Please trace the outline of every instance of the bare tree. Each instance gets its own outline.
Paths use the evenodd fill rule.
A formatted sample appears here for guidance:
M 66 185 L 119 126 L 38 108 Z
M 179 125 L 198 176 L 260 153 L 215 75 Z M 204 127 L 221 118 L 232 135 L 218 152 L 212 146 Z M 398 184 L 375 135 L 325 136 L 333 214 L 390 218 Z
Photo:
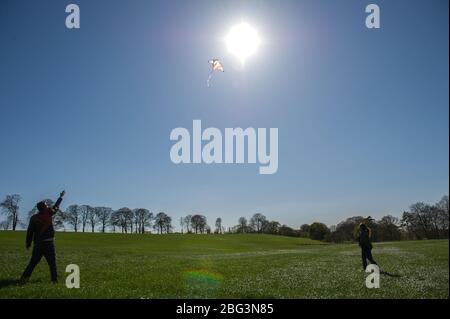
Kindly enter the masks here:
M 181 233 L 183 234 L 185 222 L 184 221 L 184 217 L 180 217 L 179 224 L 180 222 L 181 229 Z
M 186 232 L 189 233 L 191 233 L 191 223 L 192 215 L 186 215 L 188 216 L 184 217 L 184 223 L 186 228 Z
M 439 223 L 442 235 L 441 237 L 444 238 L 449 238 L 449 208 L 450 210 L 449 196 L 443 196 L 441 200 L 435 205 L 437 209 L 437 215 L 438 223 Z
M 204 215 L 196 214 L 192 216 L 191 221 L 191 225 L 197 235 L 198 232 L 203 233 L 205 232 L 207 225 L 207 221 L 205 216 Z
M 109 224 L 112 228 L 112 230 L 115 234 L 116 228 L 116 227 L 120 227 L 122 228 L 120 221 L 119 212 L 117 211 L 112 211 L 111 214 L 109 222 Z M 123 233 L 123 228 L 122 231 Z
M 126 222 L 126 227 L 130 229 L 130 233 L 133 233 L 134 225 L 134 214 L 133 210 L 129 209 L 125 211 L 123 211 L 123 212 Z
M 191 226 L 193 230 L 196 234 L 198 233 L 200 226 L 199 228 L 201 217 L 201 215 L 196 214 L 191 217 Z
M 159 234 L 165 233 L 163 232 L 169 233 L 172 228 L 171 221 L 171 217 L 169 217 L 166 213 L 162 212 L 159 212 L 155 217 L 154 229 L 156 229 Z
M 104 233 L 109 222 L 111 217 L 112 209 L 108 207 L 95 207 L 94 209 L 95 213 L 97 216 L 98 221 L 101 226 L 101 232 L 103 232 Z
M 247 227 L 248 229 L 247 223 L 247 219 L 244 217 L 240 217 L 238 221 L 238 232 L 245 233 L 243 232 L 247 232 Z
M 216 229 L 215 232 L 219 234 L 222 234 L 223 230 L 222 224 L 222 220 L 220 217 L 216 219 L 215 225 Z
M 91 206 L 87 205 L 80 205 L 82 206 L 78 206 L 80 217 L 81 224 L 82 228 L 82 232 L 85 232 L 86 226 L 88 223 L 89 218 L 90 214 L 93 209 Z
M 417 239 L 431 239 L 440 238 L 441 232 L 442 234 L 439 219 L 439 210 L 436 206 L 423 203 L 419 202 L 414 204 L 410 206 L 410 212 L 403 212 L 402 222 L 402 226 Z
M 95 227 L 98 223 L 99 221 L 97 213 L 95 208 L 91 207 L 88 210 L 88 217 L 87 215 L 89 225 L 91 226 L 91 232 L 95 232 Z
M 401 239 L 400 224 L 399 219 L 395 217 L 390 215 L 385 215 L 387 216 L 382 217 L 380 221 L 378 221 L 376 231 L 376 239 L 379 241 L 390 241 L 399 240 Z
M 166 215 L 164 212 L 160 212 L 156 215 L 155 220 L 155 222 L 154 227 L 160 235 L 161 233 L 162 235 L 165 225 L 165 219 Z
M 133 214 L 131 210 L 132 209 L 127 208 L 126 206 L 115 211 L 112 215 L 112 223 L 116 226 L 122 227 L 121 228 L 121 232 L 124 233 L 122 232 L 128 233 L 128 229 L 130 222 L 131 219 L 132 221 L 132 216 Z
M 133 215 L 134 231 L 136 234 L 139 233 L 140 233 L 141 229 L 139 225 L 139 217 L 137 211 L 137 209 L 133 209 L 132 211 Z
M 70 205 L 66 210 L 66 220 L 73 228 L 75 232 L 78 232 L 78 227 L 80 223 L 80 213 L 79 206 L 77 205 Z
M 165 229 L 167 234 L 171 232 L 172 228 L 172 218 L 170 216 L 166 215 L 164 225 L 165 225 Z
M 259 213 L 257 213 L 253 215 L 250 220 L 250 227 L 255 231 L 259 233 L 261 233 L 263 229 L 263 225 L 264 225 L 266 221 L 266 217 L 263 215 Z
M 145 232 L 145 227 L 147 227 L 151 226 L 151 222 L 153 218 L 153 213 L 148 210 L 144 208 L 139 208 L 134 210 L 135 223 L 136 233 L 140 233 L 144 234 Z
M 7 195 L 4 201 L 0 203 L 1 213 L 11 220 L 12 230 L 15 231 L 18 223 L 19 223 L 19 203 L 21 200 L 21 196 L 17 194 L 12 194 L 14 195 Z
M 11 219 L 9 218 L 7 218 L 7 219 L 1 222 L 0 223 L 0 227 L 1 229 L 6 231 L 7 230 L 9 229 L 11 223 Z

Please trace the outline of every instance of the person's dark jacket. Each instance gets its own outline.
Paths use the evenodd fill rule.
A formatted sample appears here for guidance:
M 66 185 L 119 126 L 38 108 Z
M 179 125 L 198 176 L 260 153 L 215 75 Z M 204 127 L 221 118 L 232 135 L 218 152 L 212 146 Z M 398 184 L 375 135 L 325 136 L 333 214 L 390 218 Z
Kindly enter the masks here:
M 369 230 L 367 229 L 364 229 L 360 230 L 359 242 L 359 246 L 362 248 L 367 248 L 372 249 L 372 247 Z
M 31 246 L 32 240 L 36 244 L 46 240 L 51 240 L 54 236 L 53 217 L 59 209 L 59 206 L 62 200 L 62 197 L 59 197 L 55 204 L 51 207 L 45 209 L 39 212 L 31 217 L 27 231 L 26 242 L 26 246 L 27 248 Z

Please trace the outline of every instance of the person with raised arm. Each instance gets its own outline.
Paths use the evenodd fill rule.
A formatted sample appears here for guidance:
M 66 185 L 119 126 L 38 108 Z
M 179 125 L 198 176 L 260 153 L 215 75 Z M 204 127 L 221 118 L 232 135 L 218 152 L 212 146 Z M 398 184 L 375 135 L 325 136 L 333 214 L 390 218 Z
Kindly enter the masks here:
M 30 277 L 34 269 L 40 261 L 43 256 L 49 265 L 52 282 L 57 283 L 58 279 L 56 261 L 56 257 L 54 241 L 54 237 L 55 233 L 53 225 L 53 216 L 59 211 L 59 207 L 66 192 L 62 191 L 59 197 L 53 206 L 49 207 L 45 201 L 41 201 L 36 205 L 38 212 L 30 218 L 29 226 L 28 226 L 26 238 L 26 248 L 29 249 L 33 241 L 34 243 L 31 259 L 21 277 L 21 282 L 26 283 Z

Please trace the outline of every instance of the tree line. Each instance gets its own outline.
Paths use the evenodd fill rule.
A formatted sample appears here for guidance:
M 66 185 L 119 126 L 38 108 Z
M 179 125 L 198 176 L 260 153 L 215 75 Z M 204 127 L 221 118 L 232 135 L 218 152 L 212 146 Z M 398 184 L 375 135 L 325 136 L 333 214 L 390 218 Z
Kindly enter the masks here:
M 351 217 L 337 224 L 330 227 L 320 222 L 315 222 L 311 224 L 303 224 L 297 230 L 286 225 L 280 225 L 280 222 L 267 220 L 265 216 L 261 214 L 255 214 L 248 220 L 244 217 L 240 217 L 237 225 L 232 228 L 229 232 L 238 233 L 261 233 L 297 237 L 301 237 L 330 242 L 338 243 L 355 241 L 359 235 L 359 227 L 360 223 L 365 223 L 372 231 L 372 237 L 373 241 L 389 241 L 423 239 L 449 239 L 449 196 L 443 196 L 440 201 L 434 204 L 428 204 L 420 202 L 411 205 L 409 211 L 404 211 L 400 219 L 391 215 L 387 215 L 378 220 L 373 219 L 371 216 L 366 217 L 360 216 Z
M 65 210 L 61 210 L 54 216 L 54 228 L 65 230 L 69 228 L 75 232 L 105 232 L 109 231 L 127 233 L 143 233 L 147 232 L 151 229 L 160 234 L 165 233 L 170 233 L 173 228 L 171 217 L 164 212 L 160 212 L 155 215 L 147 209 L 143 208 L 132 209 L 125 207 L 115 210 L 109 207 L 95 207 L 88 205 L 70 205 Z M 21 199 L 20 195 L 15 194 L 6 196 L 5 200 L 0 203 L 1 213 L 6 216 L 6 219 L 0 223 L 0 228 L 4 230 L 10 229 L 15 230 L 19 226 L 25 229 L 28 219 L 38 212 L 36 207 L 29 211 L 26 222 L 21 221 L 19 217 L 19 203 Z M 50 199 L 45 199 L 49 207 L 55 203 Z
M 364 223 L 371 228 L 373 241 L 391 241 L 409 239 L 440 239 L 449 238 L 449 196 L 443 196 L 441 200 L 435 204 L 417 203 L 411 205 L 408 211 L 403 212 L 401 219 L 388 214 L 377 221 L 371 217 L 354 216 L 330 227 L 320 222 L 302 225 L 297 229 L 281 224 L 277 221 L 269 220 L 263 214 L 257 213 L 250 218 L 240 217 L 236 226 L 225 228 L 220 217 L 216 219 L 213 230 L 208 224 L 206 216 L 199 214 L 190 214 L 180 218 L 179 222 L 181 233 L 210 234 L 256 233 L 308 238 L 331 242 L 343 242 L 354 241 L 358 235 L 358 228 L 360 223 Z M 57 229 L 70 229 L 76 232 L 97 232 L 146 233 L 152 230 L 159 234 L 169 233 L 173 232 L 172 218 L 162 211 L 156 214 L 144 208 L 131 209 L 126 206 L 115 210 L 109 207 L 95 207 L 88 205 L 71 205 L 54 216 L 54 224 Z M 7 195 L 0 205 L 0 212 L 7 217 L 0 224 L 0 228 L 4 230 L 10 229 L 15 230 L 19 227 L 26 227 L 26 223 L 20 219 L 19 212 L 20 194 Z M 28 219 L 38 211 L 35 206 L 28 214 Z M 54 205 L 52 199 L 46 199 L 48 206 Z

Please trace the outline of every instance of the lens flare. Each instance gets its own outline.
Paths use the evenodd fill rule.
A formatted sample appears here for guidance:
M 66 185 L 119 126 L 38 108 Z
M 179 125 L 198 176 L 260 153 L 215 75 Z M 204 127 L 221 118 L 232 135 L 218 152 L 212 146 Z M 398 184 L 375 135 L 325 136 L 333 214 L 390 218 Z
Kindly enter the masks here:
M 219 273 L 213 272 L 206 270 L 187 270 L 189 271 L 184 271 L 183 276 L 187 282 L 187 283 L 202 284 L 206 284 L 212 286 L 220 286 L 223 281 L 223 275 Z
M 255 53 L 260 45 L 261 41 L 257 32 L 253 27 L 246 23 L 243 22 L 231 28 L 226 38 L 226 42 L 229 52 L 235 56 L 243 63 L 244 63 L 247 58 Z

